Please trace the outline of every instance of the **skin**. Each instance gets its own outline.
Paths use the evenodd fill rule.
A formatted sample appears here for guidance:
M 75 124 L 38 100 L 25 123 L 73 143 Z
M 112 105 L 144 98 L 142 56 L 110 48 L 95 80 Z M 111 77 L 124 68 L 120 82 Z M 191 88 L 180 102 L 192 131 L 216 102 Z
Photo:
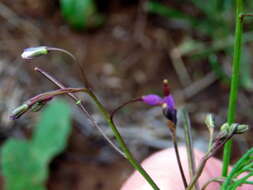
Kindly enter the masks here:
M 175 154 L 173 149 L 167 149 L 156 153 L 152 155 L 143 161 L 142 165 L 146 171 L 150 174 L 152 178 L 157 184 L 161 190 L 182 190 L 184 189 L 177 164 Z M 208 180 L 215 177 L 219 177 L 221 173 L 222 164 L 219 160 L 214 158 L 210 158 L 199 180 L 200 187 L 202 187 L 205 183 Z M 121 190 L 153 190 L 150 186 L 143 178 L 140 174 L 135 171 L 126 181 L 121 188 Z M 187 156 L 185 148 L 181 147 L 179 151 L 181 156 L 182 164 L 183 162 L 184 169 L 188 182 L 189 182 L 187 158 Z M 221 187 L 219 184 L 214 182 L 209 185 L 205 190 L 217 190 Z M 197 163 L 197 165 L 204 154 L 198 150 L 194 150 Z M 252 185 L 244 185 L 237 190 L 248 190 L 253 189 Z

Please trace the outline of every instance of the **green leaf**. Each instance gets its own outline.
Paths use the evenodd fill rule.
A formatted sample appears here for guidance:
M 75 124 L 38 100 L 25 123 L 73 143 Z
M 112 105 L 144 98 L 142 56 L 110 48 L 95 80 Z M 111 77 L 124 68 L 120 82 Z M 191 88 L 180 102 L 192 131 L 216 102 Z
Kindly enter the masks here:
M 22 140 L 10 139 L 4 145 L 2 151 L 2 159 L 1 163 L 2 167 L 2 172 L 5 179 L 5 185 L 6 183 L 5 189 L 8 190 L 44 190 L 43 184 L 47 177 L 47 172 L 46 168 L 42 166 L 40 162 L 33 156 L 30 144 L 29 142 Z
M 147 1 L 145 5 L 145 10 L 151 13 L 160 15 L 161 16 L 166 17 L 170 19 L 175 19 L 179 21 L 184 22 L 184 25 L 188 26 L 191 28 L 193 28 L 201 33 L 208 35 L 212 35 L 213 33 L 214 28 L 213 28 L 216 23 L 216 22 L 210 19 L 204 19 L 206 20 L 196 18 L 190 15 L 189 15 L 170 7 L 168 7 L 156 1 Z M 218 29 L 216 28 L 215 28 L 216 30 Z
M 97 11 L 97 9 L 94 0 L 61 0 L 60 2 L 62 15 L 71 26 L 77 29 L 92 28 L 94 28 L 100 26 L 104 21 L 104 17 L 100 14 Z
M 3 145 L 2 152 L 2 158 L 1 162 L 2 172 L 5 179 L 5 190 L 44 190 L 46 189 L 44 185 L 48 177 L 48 165 L 51 160 L 58 154 L 63 151 L 67 143 L 67 141 L 70 131 L 70 110 L 68 106 L 64 102 L 60 101 L 55 101 L 45 109 L 39 122 L 34 132 L 33 136 L 31 140 L 24 140 L 10 139 Z
M 170 18 L 183 19 L 189 19 L 189 16 L 183 13 L 182 12 L 169 7 L 167 7 L 160 3 L 155 1 L 147 1 L 145 5 L 145 10 L 151 13 L 159 14 L 159 15 Z
M 70 132 L 70 109 L 65 103 L 57 101 L 52 104 L 44 111 L 40 120 L 35 129 L 31 144 L 33 146 L 34 154 L 37 154 L 40 160 L 47 161 L 51 159 L 51 157 L 55 156 L 65 148 L 67 142 L 67 138 Z
M 253 176 L 253 148 L 251 148 L 236 162 L 233 168 L 228 175 L 222 186 L 222 190 L 235 190 L 240 186 L 243 184 L 251 184 L 253 183 L 252 179 L 248 179 L 252 176 Z

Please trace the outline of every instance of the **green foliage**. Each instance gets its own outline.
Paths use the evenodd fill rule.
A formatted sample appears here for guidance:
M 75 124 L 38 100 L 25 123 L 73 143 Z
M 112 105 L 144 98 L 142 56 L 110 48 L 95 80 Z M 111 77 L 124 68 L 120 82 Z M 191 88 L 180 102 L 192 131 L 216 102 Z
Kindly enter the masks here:
M 183 55 L 190 55 L 192 58 L 202 60 L 208 60 L 212 68 L 219 78 L 226 82 L 231 78 L 224 72 L 222 65 L 218 61 L 214 62 L 210 58 L 214 57 L 216 53 L 221 52 L 228 56 L 231 56 L 233 51 L 232 50 L 234 39 L 230 32 L 234 30 L 234 13 L 233 15 L 235 9 L 233 0 L 208 0 L 203 3 L 203 0 L 181 0 L 181 3 L 190 4 L 194 6 L 201 16 L 195 17 L 174 8 L 166 6 L 156 1 L 148 1 L 145 6 L 147 11 L 151 13 L 157 14 L 179 22 L 184 22 L 184 26 L 186 26 L 191 30 L 197 31 L 199 35 L 205 38 L 211 39 L 211 43 L 208 39 L 208 42 L 203 42 L 203 40 L 185 40 L 179 47 Z M 253 56 L 247 52 L 251 51 L 245 48 L 243 52 L 242 60 L 241 73 L 242 73 L 240 83 L 245 89 L 252 90 L 253 88 L 253 80 L 251 76 L 250 60 L 252 60 Z M 252 33 L 246 32 L 244 36 L 244 42 L 253 41 Z M 249 0 L 245 2 L 247 9 L 252 11 L 253 5 L 253 1 Z M 185 47 L 187 47 L 187 51 L 185 51 Z
M 223 182 L 222 190 L 234 190 L 238 187 L 243 184 L 252 184 L 253 186 L 253 179 L 249 180 L 249 177 L 253 176 L 253 148 L 252 148 L 249 150 L 243 155 L 241 159 L 238 160 L 231 171 L 228 175 L 224 183 Z
M 145 5 L 145 10 L 152 13 L 161 15 L 162 16 L 170 18 L 183 19 L 187 19 L 191 18 L 189 16 L 185 14 L 180 11 L 165 6 L 160 3 L 153 1 L 148 1 Z
M 61 10 L 62 14 L 68 23 L 73 27 L 77 29 L 85 29 L 94 28 L 100 26 L 104 21 L 104 17 L 100 14 L 97 11 L 97 9 L 94 0 L 60 0 Z
M 9 139 L 3 146 L 2 151 L 2 157 L 1 164 L 3 175 L 5 179 L 5 190 L 44 190 L 45 188 L 44 184 L 47 179 L 48 175 L 48 165 L 51 160 L 58 154 L 63 151 L 66 146 L 71 127 L 70 120 L 70 109 L 64 102 L 60 101 L 55 101 L 44 110 L 42 114 L 41 118 L 34 131 L 32 138 L 29 140 Z

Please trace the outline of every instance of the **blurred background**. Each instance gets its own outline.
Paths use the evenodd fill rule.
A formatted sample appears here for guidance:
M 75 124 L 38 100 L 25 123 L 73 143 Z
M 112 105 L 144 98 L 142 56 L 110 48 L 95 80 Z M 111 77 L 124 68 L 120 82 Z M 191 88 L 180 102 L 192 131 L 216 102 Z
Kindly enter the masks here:
M 214 114 L 218 125 L 225 122 L 228 103 L 229 83 L 231 72 L 231 64 L 233 49 L 234 19 L 234 0 L 206 0 L 204 4 L 203 0 L 159 0 L 155 1 L 145 0 L 96 0 L 0 0 L 0 130 L 1 144 L 11 137 L 28 139 L 40 113 L 33 113 L 27 114 L 16 121 L 11 121 L 8 116 L 13 109 L 29 98 L 39 93 L 55 89 L 54 85 L 33 70 L 34 66 L 39 66 L 53 75 L 68 86 L 75 87 L 83 86 L 80 70 L 67 56 L 56 53 L 27 62 L 22 61 L 20 55 L 25 47 L 44 45 L 63 48 L 73 53 L 81 64 L 95 92 L 109 110 L 113 110 L 118 105 L 133 98 L 152 93 L 162 94 L 162 79 L 168 79 L 171 91 L 176 101 L 177 108 L 185 107 L 190 113 L 195 147 L 206 152 L 208 141 L 208 132 L 203 123 L 204 115 L 210 112 Z M 49 190 L 67 189 L 108 190 L 117 190 L 127 177 L 133 170 L 130 165 L 113 150 L 76 107 L 72 105 L 73 117 L 71 133 L 66 150 L 55 158 L 50 165 L 50 172 L 47 186 Z M 119 112 L 116 118 L 117 124 L 122 134 L 134 155 L 139 161 L 154 152 L 171 146 L 169 131 L 166 127 L 166 122 L 161 115 L 161 108 L 135 104 Z M 246 18 L 244 26 L 244 43 L 239 97 L 236 121 L 252 125 L 253 84 L 252 73 L 253 23 L 251 18 Z M 252 129 L 246 134 L 234 138 L 233 162 L 237 160 L 252 144 Z M 108 135 L 112 136 L 111 131 L 89 98 L 84 97 L 86 107 Z M 245 0 L 247 11 L 253 11 L 253 0 Z M 182 129 L 178 128 L 179 142 L 183 143 L 184 137 Z M 1 189 L 3 189 L 3 178 L 1 178 Z

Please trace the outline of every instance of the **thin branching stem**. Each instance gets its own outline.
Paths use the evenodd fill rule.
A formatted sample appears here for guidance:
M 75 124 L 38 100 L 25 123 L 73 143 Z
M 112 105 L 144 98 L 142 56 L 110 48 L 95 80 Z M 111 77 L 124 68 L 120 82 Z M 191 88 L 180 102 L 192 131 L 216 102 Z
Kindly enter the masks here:
M 220 177 L 216 177 L 218 178 L 214 178 L 209 180 L 202 186 L 201 190 L 207 190 L 205 189 L 209 186 L 207 185 L 211 185 L 210 184 L 215 182 L 220 184 L 220 185 L 224 182 L 224 178 Z
M 55 47 L 46 46 L 46 48 L 50 53 L 50 51 L 52 52 L 53 51 L 63 53 L 69 56 L 74 62 L 74 63 L 78 65 L 78 69 L 80 70 L 80 74 L 83 81 L 87 89 L 90 90 L 91 88 L 91 86 L 87 78 L 86 79 L 86 75 L 82 66 L 77 60 L 77 57 L 76 59 L 75 55 L 68 51 L 67 50 Z
M 119 150 L 104 133 L 103 131 L 96 123 L 87 111 L 83 106 L 82 103 L 78 104 L 82 110 L 88 117 L 89 119 L 96 127 L 102 134 L 105 139 L 110 143 L 110 145 L 127 159 L 128 159 L 131 164 L 135 169 L 141 173 L 141 174 L 153 188 L 155 190 L 159 190 L 159 188 L 152 179 L 142 167 L 134 158 L 120 134 L 115 125 L 109 113 L 105 108 L 100 102 L 95 95 L 91 90 L 88 90 L 87 93 L 94 101 L 100 111 L 110 126 L 116 138 L 116 139 L 120 146 L 123 151 Z M 36 68 L 36 71 L 40 72 L 44 76 L 49 80 L 59 87 L 61 88 L 65 87 L 61 83 L 44 71 L 40 69 Z M 70 95 L 75 101 L 79 101 L 78 97 L 73 97 L 73 93 L 72 95 Z
M 124 157 L 125 157 L 124 153 L 116 146 L 104 132 L 102 128 L 98 125 L 97 124 L 95 120 L 93 118 L 85 108 L 82 102 L 83 101 L 80 101 L 78 97 L 72 93 L 68 93 L 69 96 L 74 100 L 77 105 L 81 110 L 87 117 L 88 119 L 92 124 L 101 134 L 105 139 L 112 147 L 114 149 L 120 154 Z M 48 73 L 40 68 L 36 67 L 33 69 L 41 74 L 50 81 L 58 87 L 62 89 L 66 88 L 63 84 L 53 77 Z
M 75 61 L 76 61 L 76 57 L 71 53 L 68 51 L 64 49 L 53 47 L 48 46 L 45 48 L 49 51 L 54 51 L 63 53 L 69 56 Z
M 152 187 L 155 190 L 159 190 L 159 188 L 153 180 L 149 175 L 138 162 L 137 162 L 128 148 L 123 138 L 122 137 L 113 121 L 112 119 L 111 121 L 111 116 L 104 106 L 101 103 L 96 96 L 92 91 L 88 91 L 89 96 L 93 99 L 98 108 L 103 115 L 106 120 L 111 128 L 117 141 L 119 144 L 119 145 L 125 154 L 126 157 L 131 164 L 146 180 Z
M 86 77 L 86 75 L 84 71 L 82 66 L 77 62 L 75 56 L 69 52 L 63 49 L 51 47 L 47 47 L 48 52 L 49 51 L 57 51 L 62 52 L 68 55 L 73 58 L 73 59 L 79 66 L 82 73 L 82 78 L 85 84 L 86 88 L 86 92 L 92 99 L 105 119 L 112 130 L 113 133 L 120 147 L 124 153 L 124 156 L 130 163 L 146 180 L 154 190 L 159 190 L 159 188 L 153 180 L 149 175 L 143 168 L 135 159 L 132 154 L 129 150 L 125 142 L 122 137 L 113 121 L 110 114 L 96 96 L 93 92 L 89 83 Z M 80 103 L 80 102 L 81 101 L 77 102 Z
M 112 111 L 110 115 L 111 120 L 113 121 L 114 119 L 115 114 L 119 111 L 124 107 L 129 104 L 141 101 L 141 98 L 137 98 L 130 100 L 122 104 Z

